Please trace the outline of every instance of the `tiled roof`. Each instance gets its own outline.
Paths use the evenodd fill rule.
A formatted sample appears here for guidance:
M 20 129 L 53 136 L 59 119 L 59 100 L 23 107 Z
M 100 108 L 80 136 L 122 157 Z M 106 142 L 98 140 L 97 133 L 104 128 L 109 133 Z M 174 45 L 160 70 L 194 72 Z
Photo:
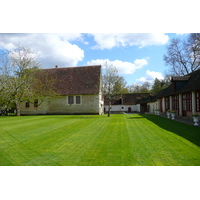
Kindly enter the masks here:
M 151 96 L 151 98 L 144 98 L 141 100 L 136 103 L 142 104 L 140 103 L 146 103 L 158 101 L 156 100 L 161 98 L 166 97 L 177 94 L 191 91 L 200 90 L 200 69 L 199 69 L 186 76 L 174 77 L 172 78 L 172 82 L 168 87 L 161 90 L 154 96 Z
M 148 97 L 140 99 L 137 101 L 137 104 L 148 103 L 152 102 L 156 102 L 160 93 L 159 91 L 159 93 L 152 95 L 150 94 Z
M 166 88 L 165 88 L 160 91 L 159 92 L 157 98 L 157 99 L 168 96 L 173 95 L 174 91 L 175 93 L 174 84 L 172 83 Z
M 189 79 L 190 77 L 190 75 L 185 75 L 187 76 L 176 76 L 172 77 L 172 81 L 184 81 Z
M 200 90 L 200 70 L 197 70 L 186 76 L 182 76 L 174 78 L 174 76 L 172 79 L 172 83 L 166 88 L 160 91 L 159 92 L 157 97 L 158 99 L 164 97 L 170 96 L 176 94 L 187 92 L 191 91 Z
M 139 99 L 141 99 L 149 96 L 149 93 L 134 93 L 130 94 L 123 94 L 121 99 L 116 100 L 112 100 L 111 103 L 111 105 L 135 105 Z M 104 104 L 107 105 L 108 105 L 108 102 L 105 97 Z
M 40 73 L 46 73 L 48 74 L 55 79 L 56 88 L 56 92 L 60 95 L 75 95 L 94 94 L 98 94 L 100 89 L 101 73 L 101 65 L 97 65 L 95 66 L 89 66 L 75 67 L 71 67 L 59 68 L 61 67 L 46 69 L 41 69 Z
M 200 90 L 200 69 L 198 70 L 197 70 L 191 73 L 190 76 L 189 80 L 187 82 L 184 87 L 183 87 L 175 93 L 182 93 L 191 91 Z
M 160 91 L 157 97 L 158 98 L 160 98 L 170 96 L 172 95 L 195 90 L 199 90 L 200 88 L 200 70 L 197 70 L 191 73 L 186 76 L 174 77 L 172 79 L 172 83 L 166 88 Z

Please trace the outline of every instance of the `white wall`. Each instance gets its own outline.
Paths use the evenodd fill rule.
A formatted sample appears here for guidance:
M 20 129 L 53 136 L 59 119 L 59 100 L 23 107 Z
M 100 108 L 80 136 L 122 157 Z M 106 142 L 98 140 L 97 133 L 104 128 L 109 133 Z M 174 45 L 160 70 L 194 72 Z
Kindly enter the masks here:
M 25 103 L 26 102 L 22 102 L 20 105 L 21 113 L 22 115 L 41 114 L 86 114 L 101 114 L 104 112 L 100 110 L 102 109 L 103 111 L 103 102 L 100 102 L 99 97 L 98 93 L 97 95 L 76 95 L 81 97 L 81 101 L 80 105 L 75 103 L 70 105 L 68 102 L 68 96 L 61 96 L 53 99 L 49 101 L 44 101 L 41 105 L 36 108 L 35 109 L 33 104 L 30 105 L 30 107 L 26 108 Z M 75 96 L 74 94 L 74 100 L 75 98 L 76 94 Z
M 153 112 L 157 109 L 159 109 L 157 100 L 156 102 L 154 102 L 148 103 L 149 107 L 149 112 L 151 113 L 155 113 Z
M 140 110 L 140 105 L 139 104 L 137 105 L 112 105 L 111 107 L 111 111 L 116 112 L 128 112 L 128 108 L 131 107 L 131 112 L 139 112 Z M 106 110 L 105 110 L 107 113 L 108 109 L 108 105 L 106 105 L 104 106 Z

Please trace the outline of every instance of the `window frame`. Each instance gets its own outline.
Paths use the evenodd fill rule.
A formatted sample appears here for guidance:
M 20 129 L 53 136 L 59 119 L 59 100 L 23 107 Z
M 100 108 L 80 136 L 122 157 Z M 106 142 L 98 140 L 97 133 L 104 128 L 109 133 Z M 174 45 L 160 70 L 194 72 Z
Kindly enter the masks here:
M 34 108 L 37 108 L 38 106 L 38 99 L 35 99 L 34 102 Z
M 81 103 L 81 96 L 79 95 L 77 96 L 75 96 L 76 104 L 80 105 Z M 78 98 L 80 99 L 77 99 Z
M 25 108 L 30 108 L 30 102 L 26 101 L 28 102 L 25 102 Z
M 196 112 L 200 112 L 200 90 L 199 90 L 197 91 L 196 92 L 196 96 L 195 94 L 196 98 Z
M 183 111 L 192 111 L 192 93 L 190 92 L 186 92 L 188 93 L 183 93 L 182 98 L 182 107 Z
M 169 97 L 165 97 L 165 109 L 168 110 L 170 109 L 170 98 Z
M 179 95 L 175 95 L 173 96 L 172 97 L 172 110 L 179 110 Z
M 70 95 L 67 97 L 67 101 L 68 105 L 74 105 L 72 104 L 77 105 L 81 105 L 82 103 L 82 96 L 80 95 Z
M 68 104 L 70 105 L 74 104 L 74 96 L 70 96 L 72 95 L 68 96 Z

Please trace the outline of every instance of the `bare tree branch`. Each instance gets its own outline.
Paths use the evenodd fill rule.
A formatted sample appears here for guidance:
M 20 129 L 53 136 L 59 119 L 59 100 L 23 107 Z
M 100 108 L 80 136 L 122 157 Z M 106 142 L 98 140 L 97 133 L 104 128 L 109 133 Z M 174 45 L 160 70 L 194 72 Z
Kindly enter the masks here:
M 190 34 L 186 41 L 183 41 L 177 38 L 172 39 L 171 43 L 170 44 L 167 48 L 167 55 L 164 55 L 164 60 L 166 65 L 169 66 L 171 76 L 172 75 L 186 75 L 200 68 L 200 34 L 193 33 L 191 34 Z

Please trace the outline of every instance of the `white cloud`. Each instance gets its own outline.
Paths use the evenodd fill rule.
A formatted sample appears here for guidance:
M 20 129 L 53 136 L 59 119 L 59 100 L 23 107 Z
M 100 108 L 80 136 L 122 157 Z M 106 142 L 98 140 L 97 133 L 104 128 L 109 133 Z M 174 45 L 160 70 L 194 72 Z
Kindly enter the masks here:
M 13 34 L 0 34 L 1 38 L 0 44 L 0 48 L 5 48 L 9 49 L 12 48 L 14 43 L 19 43 L 25 46 L 29 47 L 38 54 L 39 60 L 40 61 L 43 68 L 49 68 L 53 67 L 57 65 L 64 67 L 71 66 L 76 66 L 78 62 L 83 60 L 84 56 L 84 51 L 76 45 L 74 44 L 69 43 L 74 40 L 78 40 L 83 41 L 82 35 L 78 33 L 76 34 L 53 34 L 49 33 L 45 34 L 41 34 L 35 33 L 29 34 L 23 33 L 25 34 L 17 34 L 11 33 Z
M 102 65 L 104 68 L 106 61 L 108 65 L 112 65 L 116 67 L 118 70 L 119 74 L 132 74 L 138 69 L 140 69 L 147 65 L 148 65 L 148 58 L 144 58 L 142 59 L 136 59 L 133 63 L 129 62 L 122 61 L 118 60 L 111 61 L 108 59 L 100 59 L 94 60 L 87 62 L 87 65 Z
M 154 45 L 163 45 L 167 43 L 169 39 L 170 38 L 166 35 L 162 33 L 92 33 L 94 34 L 89 34 L 93 36 L 94 36 L 94 41 L 98 44 L 93 47 L 95 49 L 110 49 L 114 47 L 125 46 L 138 46 L 142 48 L 142 47 Z
M 163 76 L 162 73 L 158 72 L 155 72 L 153 71 L 147 70 L 145 76 L 140 78 L 141 79 L 138 79 L 136 80 L 138 84 L 141 84 L 145 82 L 154 83 L 152 82 L 156 79 L 154 78 L 163 79 L 165 78 Z

